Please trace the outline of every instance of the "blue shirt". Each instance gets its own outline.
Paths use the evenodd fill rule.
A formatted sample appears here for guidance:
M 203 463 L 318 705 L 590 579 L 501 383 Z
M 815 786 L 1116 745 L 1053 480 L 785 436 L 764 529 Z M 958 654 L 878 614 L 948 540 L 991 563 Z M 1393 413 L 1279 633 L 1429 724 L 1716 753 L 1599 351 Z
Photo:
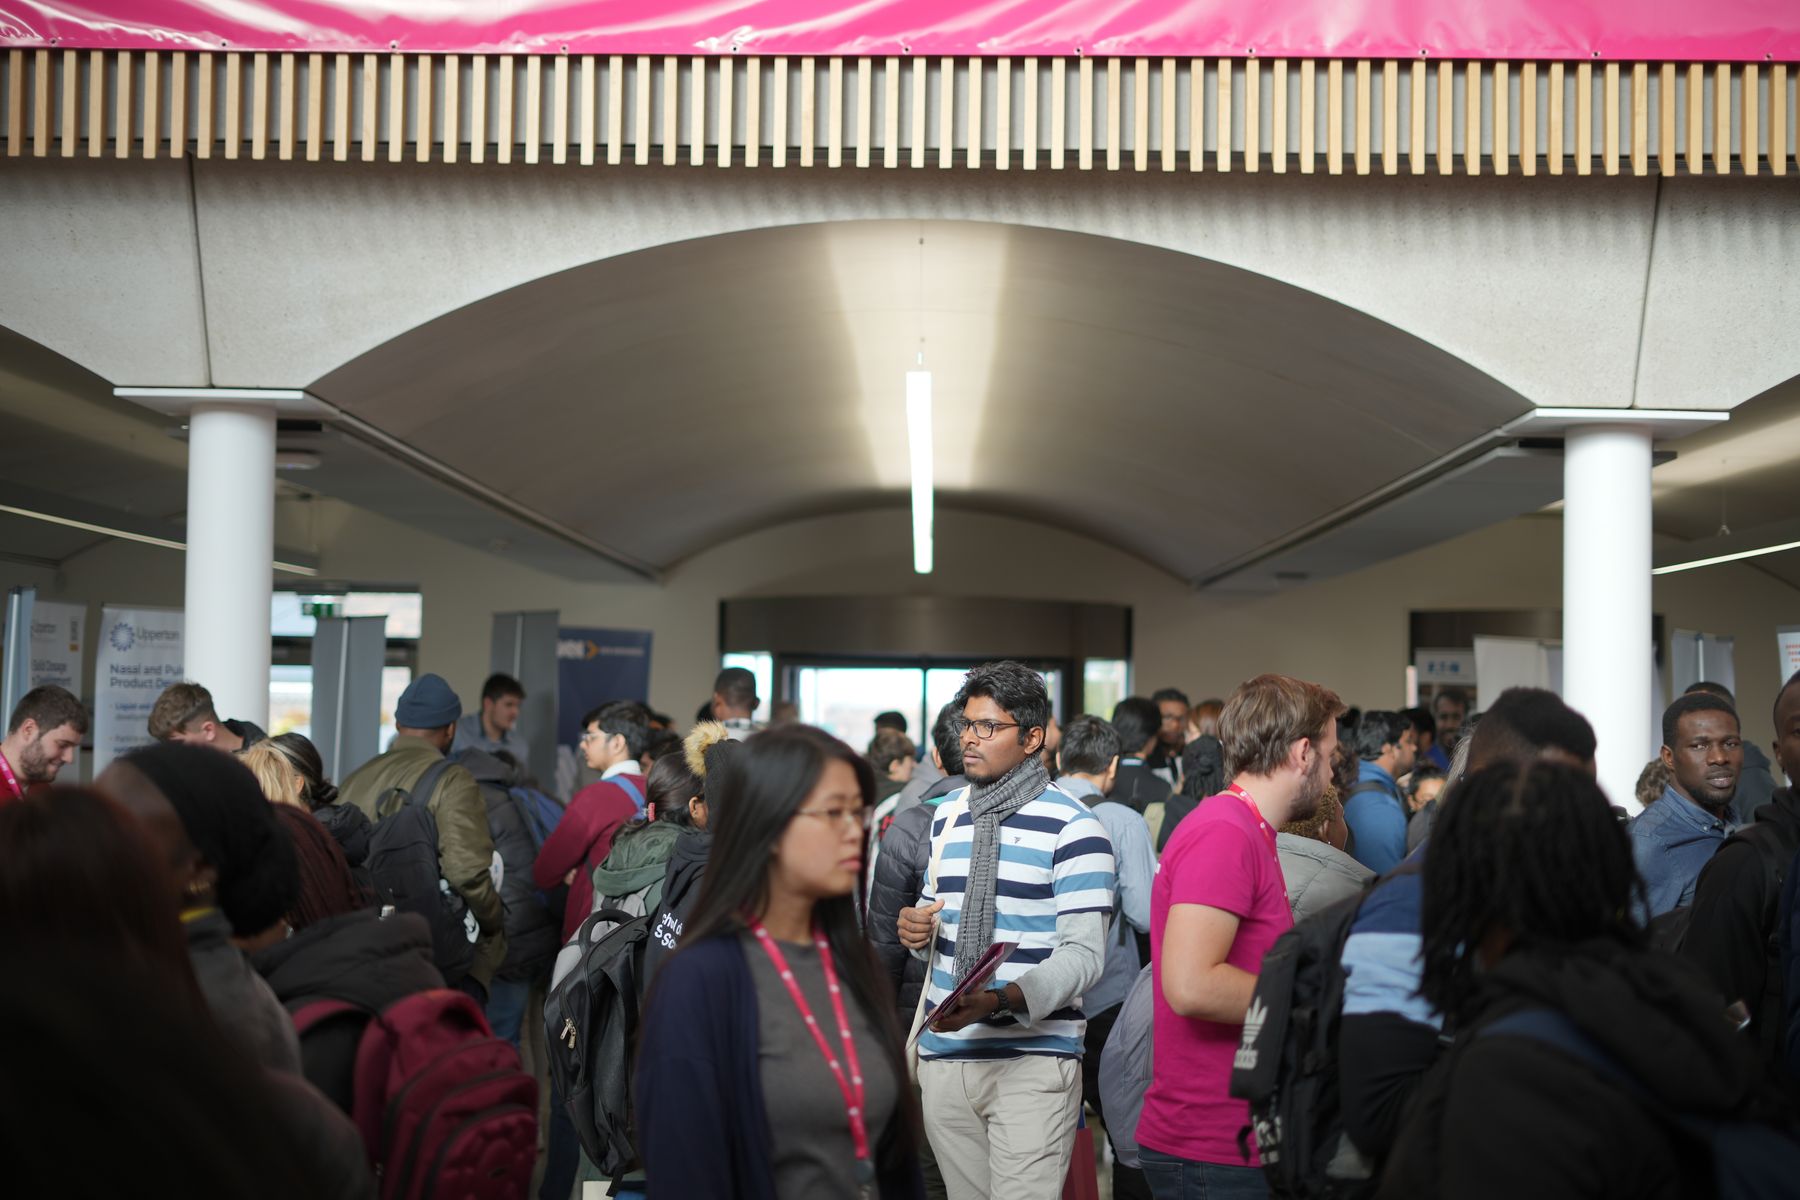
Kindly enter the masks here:
M 1432 1029 L 1442 1029 L 1442 1015 L 1418 994 L 1422 978 L 1422 871 L 1410 870 L 1385 879 L 1368 894 L 1352 924 L 1341 958 L 1346 975 L 1343 1008 L 1345 1016 L 1390 1014 Z M 1421 864 L 1426 849 L 1422 845 L 1416 853 Z
M 1677 791 L 1672 784 L 1666 787 L 1660 798 L 1633 821 L 1630 834 L 1635 864 L 1645 884 L 1648 897 L 1648 918 L 1693 903 L 1698 874 L 1739 821 L 1735 811 L 1728 807 L 1723 818 L 1716 817 Z
M 1120 918 L 1109 932 L 1102 977 L 1083 997 L 1083 1011 L 1091 1017 L 1123 1003 L 1141 967 L 1134 931 L 1147 933 L 1150 925 L 1150 891 L 1158 865 L 1145 818 L 1123 803 L 1109 802 L 1094 784 L 1076 776 L 1063 776 L 1054 785 L 1090 807 L 1103 826 L 1113 846 L 1117 873 L 1116 899 Z
M 1359 784 L 1373 781 L 1380 785 L 1380 790 L 1367 790 L 1346 798 L 1343 805 L 1345 820 L 1353 835 L 1352 853 L 1357 860 L 1379 875 L 1387 873 L 1401 862 L 1406 854 L 1407 812 L 1394 779 L 1373 761 L 1363 761 L 1360 765 Z

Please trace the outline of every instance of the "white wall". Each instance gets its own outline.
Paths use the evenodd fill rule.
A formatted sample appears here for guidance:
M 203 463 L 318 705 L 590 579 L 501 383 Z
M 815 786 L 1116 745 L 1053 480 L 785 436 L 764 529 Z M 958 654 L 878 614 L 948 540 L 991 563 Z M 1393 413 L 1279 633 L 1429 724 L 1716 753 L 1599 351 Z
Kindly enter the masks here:
M 1401 703 L 1412 609 L 1557 608 L 1560 604 L 1560 520 L 1553 515 L 1517 519 L 1356 573 L 1271 596 L 1203 595 L 1136 559 L 1076 535 L 999 516 L 953 510 L 939 513 L 936 574 L 922 579 L 911 572 L 908 516 L 904 509 L 849 512 L 758 532 L 697 556 L 671 571 L 665 585 L 586 585 L 555 578 L 332 502 L 321 502 L 316 529 L 325 576 L 338 579 L 417 583 L 425 593 L 421 663 L 471 695 L 487 672 L 491 613 L 519 609 L 559 609 L 568 623 L 653 630 L 652 700 L 657 707 L 683 717 L 704 699 L 717 666 L 718 601 L 752 595 L 964 594 L 1124 603 L 1134 608 L 1136 678 L 1141 691 L 1176 684 L 1195 696 L 1223 694 L 1242 679 L 1264 670 L 1318 679 L 1363 708 Z M 1773 639 L 1778 624 L 1800 624 L 1800 592 L 1745 565 L 1734 564 L 1657 579 L 1654 602 L 1666 625 L 1736 636 L 1738 691 L 1748 736 L 1765 745 L 1773 738 L 1769 710 L 1778 685 Z M 115 542 L 77 558 L 59 575 L 0 562 L 0 583 L 36 583 L 45 597 L 90 602 L 179 603 L 183 577 L 179 553 Z
M 1412 609 L 1560 608 L 1561 601 L 1561 522 L 1553 514 L 1515 520 L 1357 572 L 1273 596 L 1204 595 L 1133 557 L 1074 534 L 1000 516 L 953 510 L 938 515 L 936 573 L 922 578 L 911 573 L 909 516 L 902 508 L 844 513 L 758 532 L 697 556 L 670 572 L 666 585 L 581 586 L 533 572 L 500 572 L 488 555 L 360 517 L 323 551 L 328 575 L 417 580 L 426 589 L 423 663 L 471 690 L 486 672 L 490 613 L 511 608 L 559 608 L 568 623 L 653 629 L 652 702 L 682 717 L 704 699 L 717 665 L 718 603 L 735 596 L 950 594 L 1122 603 L 1133 607 L 1136 678 L 1141 691 L 1174 684 L 1194 695 L 1223 695 L 1244 678 L 1267 670 L 1319 679 L 1364 708 L 1402 703 Z M 1667 630 L 1680 627 L 1736 636 L 1739 696 L 1748 735 L 1765 744 L 1773 737 L 1769 711 L 1778 683 L 1773 642 L 1776 625 L 1800 623 L 1800 592 L 1742 564 L 1658 578 L 1653 598 Z

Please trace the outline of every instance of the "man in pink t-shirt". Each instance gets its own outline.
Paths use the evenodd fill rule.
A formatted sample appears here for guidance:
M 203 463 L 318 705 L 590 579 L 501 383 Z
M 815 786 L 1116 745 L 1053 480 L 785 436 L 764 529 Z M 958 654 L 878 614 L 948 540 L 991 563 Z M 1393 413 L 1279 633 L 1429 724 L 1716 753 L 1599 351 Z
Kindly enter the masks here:
M 1262 958 L 1282 932 L 1293 925 L 1276 847 L 1276 829 L 1315 812 L 1329 781 L 1341 701 L 1324 687 L 1283 676 L 1264 674 L 1239 686 L 1219 717 L 1229 789 L 1206 800 L 1175 829 L 1165 848 L 1151 894 L 1151 933 L 1154 969 L 1153 1075 L 1136 1132 L 1143 1172 L 1156 1199 L 1264 1197 L 1268 1193 L 1252 1146 L 1247 1157 L 1239 1148 L 1239 1134 L 1249 1123 L 1248 1104 L 1229 1097 L 1229 1079 Z

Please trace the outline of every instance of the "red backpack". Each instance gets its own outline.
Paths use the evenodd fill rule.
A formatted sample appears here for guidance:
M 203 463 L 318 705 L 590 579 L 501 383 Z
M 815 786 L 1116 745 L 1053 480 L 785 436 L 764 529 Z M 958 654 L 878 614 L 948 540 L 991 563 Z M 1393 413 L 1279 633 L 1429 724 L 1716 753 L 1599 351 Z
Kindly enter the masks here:
M 321 1000 L 303 1005 L 293 1017 L 300 1036 L 328 1021 L 360 1021 L 365 1027 L 357 1047 L 351 1114 L 378 1175 L 382 1200 L 520 1200 L 527 1195 L 536 1157 L 538 1089 L 534 1080 L 522 1071 L 516 1049 L 494 1036 L 481 1010 L 469 996 L 447 988 L 411 994 L 378 1013 L 339 1000 Z

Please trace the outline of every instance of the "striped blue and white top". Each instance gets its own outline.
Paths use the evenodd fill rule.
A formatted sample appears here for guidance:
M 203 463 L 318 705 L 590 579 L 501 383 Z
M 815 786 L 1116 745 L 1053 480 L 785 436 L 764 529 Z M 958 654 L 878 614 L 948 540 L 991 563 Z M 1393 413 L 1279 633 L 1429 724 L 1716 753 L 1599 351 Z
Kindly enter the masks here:
M 994 941 L 1017 941 L 1018 947 L 996 973 L 995 984 L 1011 983 L 1050 957 L 1058 945 L 1057 917 L 1081 913 L 1113 913 L 1116 878 L 1112 846 L 1098 818 L 1080 801 L 1052 786 L 1001 822 Z M 1029 1028 L 1010 1018 L 976 1023 L 949 1034 L 924 1029 L 918 1042 L 923 1059 L 1011 1058 L 1026 1054 L 1081 1058 L 1086 1021 L 1078 997 L 1069 1006 L 1048 1014 L 1034 1014 Z M 933 953 L 926 1006 L 932 1010 L 953 989 L 955 949 L 974 832 L 966 788 L 943 802 L 931 828 L 933 843 L 945 837 L 938 879 L 926 878 L 920 905 L 944 899 Z

